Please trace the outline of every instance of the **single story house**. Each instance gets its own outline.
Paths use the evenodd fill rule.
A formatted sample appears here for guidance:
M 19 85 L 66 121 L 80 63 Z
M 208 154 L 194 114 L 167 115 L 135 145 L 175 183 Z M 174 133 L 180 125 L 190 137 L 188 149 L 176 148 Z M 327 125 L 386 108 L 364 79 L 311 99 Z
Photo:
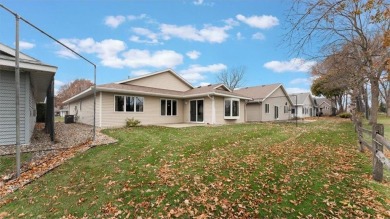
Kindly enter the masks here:
M 268 121 L 287 120 L 291 119 L 290 110 L 292 103 L 287 93 L 282 84 L 273 84 L 269 85 L 265 85 L 250 87 L 243 88 L 235 90 L 234 92 L 242 95 L 247 96 L 253 99 L 247 102 L 246 107 L 246 121 L 250 122 L 257 121 Z
M 320 116 L 325 115 L 323 116 L 328 116 L 332 115 L 332 110 L 334 107 L 332 103 L 329 99 L 322 97 L 324 98 L 315 98 L 315 99 L 317 103 L 318 115 Z
M 310 93 L 298 93 L 294 94 L 289 94 L 291 100 L 293 104 L 293 108 L 291 110 L 291 115 L 295 117 L 296 116 L 299 118 L 303 118 L 316 116 L 316 105 L 314 101 L 314 99 Z
M 36 59 L 21 53 L 19 54 L 20 80 L 20 144 L 29 144 L 35 126 L 37 113 L 36 103 L 47 101 L 47 103 L 53 104 L 54 92 L 54 76 L 57 70 L 57 67 L 45 64 Z M 0 145 L 16 145 L 16 93 L 15 70 L 15 50 L 5 45 L 0 44 Z M 54 115 L 54 105 L 50 111 L 50 107 L 47 108 L 47 113 L 49 110 L 51 114 L 46 116 Z M 54 124 L 51 123 L 51 128 L 54 128 Z M 49 122 L 50 118 L 47 119 Z
M 59 110 L 59 115 L 60 117 L 64 117 L 69 114 L 69 111 L 68 106 L 64 106 L 63 108 Z
M 241 123 L 245 122 L 246 107 L 245 101 L 251 100 L 251 98 L 234 92 L 229 89 L 223 84 L 217 84 L 198 87 L 194 87 L 179 75 L 170 69 L 157 72 L 118 82 L 96 86 L 96 127 L 117 127 L 124 126 L 126 119 L 134 118 L 138 120 L 143 124 L 196 123 L 217 124 Z M 93 124 L 94 88 L 93 86 L 63 102 L 68 106 L 70 115 L 74 115 L 77 122 L 88 124 Z

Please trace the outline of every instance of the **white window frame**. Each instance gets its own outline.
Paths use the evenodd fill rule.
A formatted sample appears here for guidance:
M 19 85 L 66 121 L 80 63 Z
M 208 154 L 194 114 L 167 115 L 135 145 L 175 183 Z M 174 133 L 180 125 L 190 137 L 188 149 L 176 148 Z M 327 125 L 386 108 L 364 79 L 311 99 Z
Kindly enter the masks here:
M 240 99 L 234 98 L 225 98 L 223 103 L 224 111 L 223 109 L 224 115 L 224 119 L 239 119 L 240 117 L 241 112 L 240 105 L 241 105 L 240 103 Z M 238 102 L 238 116 L 233 116 L 233 102 L 236 101 Z M 225 103 L 226 101 L 230 101 L 230 116 L 226 116 L 225 111 Z
M 160 116 L 177 116 L 178 114 L 178 100 L 176 99 L 167 99 L 161 98 L 160 101 Z M 161 112 L 161 104 L 162 100 L 165 100 L 165 115 L 162 115 Z M 167 115 L 168 104 L 167 103 L 168 100 L 172 101 L 171 102 L 171 115 Z M 176 115 L 173 115 L 173 101 L 177 102 L 176 103 Z
M 270 113 L 269 103 L 268 105 L 266 102 L 265 107 L 265 113 L 268 114 Z M 268 109 L 268 110 L 267 111 L 267 109 Z
M 145 102 L 145 98 L 141 96 L 136 96 L 120 95 L 114 95 L 114 112 L 117 113 L 143 113 L 144 111 Z M 126 111 L 126 105 L 127 97 L 133 97 L 134 99 L 134 111 Z M 123 111 L 117 111 L 116 108 L 116 97 L 119 96 L 120 96 L 124 98 L 123 105 Z M 137 99 L 138 98 L 142 98 L 143 100 L 142 111 L 136 111 Z

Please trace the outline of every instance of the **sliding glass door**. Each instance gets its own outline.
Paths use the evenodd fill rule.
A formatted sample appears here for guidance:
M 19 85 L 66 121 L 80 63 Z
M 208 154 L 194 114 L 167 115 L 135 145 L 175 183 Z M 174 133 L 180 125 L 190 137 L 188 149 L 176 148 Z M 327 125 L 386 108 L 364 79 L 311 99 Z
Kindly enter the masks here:
M 203 100 L 191 100 L 190 103 L 190 121 L 193 122 L 203 122 Z

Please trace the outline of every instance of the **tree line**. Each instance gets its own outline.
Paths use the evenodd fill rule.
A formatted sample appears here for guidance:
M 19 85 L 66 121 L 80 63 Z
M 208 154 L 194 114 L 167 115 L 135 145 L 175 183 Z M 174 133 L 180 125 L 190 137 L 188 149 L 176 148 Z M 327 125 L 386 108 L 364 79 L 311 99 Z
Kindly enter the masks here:
M 385 101 L 388 114 L 390 114 L 390 88 L 389 83 L 390 55 L 390 12 L 388 0 L 295 0 L 286 19 L 291 26 L 285 37 L 295 53 L 310 55 L 320 61 L 314 66 L 311 72 L 314 79 L 311 90 L 314 95 L 323 95 L 334 100 L 341 111 L 346 110 L 345 97 L 350 98 L 352 112 L 355 116 L 370 115 L 370 124 L 376 124 L 380 100 Z

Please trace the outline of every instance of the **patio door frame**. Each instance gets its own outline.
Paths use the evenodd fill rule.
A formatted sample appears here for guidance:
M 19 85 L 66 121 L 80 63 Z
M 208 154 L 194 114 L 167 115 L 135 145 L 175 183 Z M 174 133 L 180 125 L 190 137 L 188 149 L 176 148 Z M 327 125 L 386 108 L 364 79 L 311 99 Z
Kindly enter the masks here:
M 197 123 L 204 123 L 204 99 L 193 99 L 189 101 L 189 103 L 190 111 L 189 109 L 190 122 Z M 192 114 L 192 103 L 194 103 L 195 101 L 195 121 L 193 121 Z M 201 110 L 200 114 L 199 115 L 199 110 Z M 200 104 L 201 102 L 201 107 L 200 107 L 199 103 Z M 201 121 L 198 120 L 200 120 L 199 116 L 200 118 L 201 116 Z

